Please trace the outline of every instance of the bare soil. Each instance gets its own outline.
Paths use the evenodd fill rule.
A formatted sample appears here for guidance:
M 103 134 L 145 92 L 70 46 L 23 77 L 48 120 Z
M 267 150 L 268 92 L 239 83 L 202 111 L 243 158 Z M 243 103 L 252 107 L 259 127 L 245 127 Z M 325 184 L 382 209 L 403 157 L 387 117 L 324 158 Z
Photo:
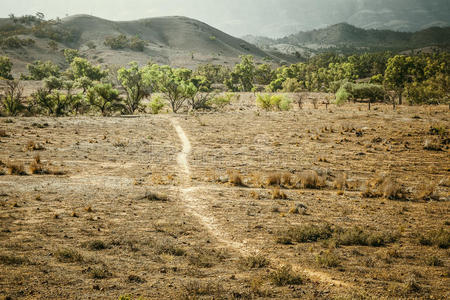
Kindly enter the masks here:
M 245 94 L 223 112 L 181 115 L 140 116 L 133 118 L 70 117 L 66 118 L 0 118 L 0 169 L 6 175 L 0 176 L 0 296 L 13 299 L 115 299 L 126 294 L 147 299 L 347 299 L 450 298 L 450 251 L 432 241 L 427 246 L 423 238 L 437 231 L 447 235 L 448 246 L 450 185 L 450 160 L 446 134 L 436 135 L 432 128 L 450 128 L 448 108 L 443 106 L 427 107 L 400 107 L 395 111 L 388 105 L 376 105 L 370 112 L 365 105 L 351 104 L 340 107 L 319 105 L 318 110 L 309 104 L 289 112 L 263 112 L 254 107 L 254 95 Z M 336 232 L 356 227 L 368 234 L 390 235 L 396 237 L 382 245 L 344 245 L 333 238 L 314 241 L 284 243 L 279 240 L 290 229 L 309 225 L 330 227 Z M 368 197 L 366 185 L 381 179 L 402 192 L 393 197 L 385 192 Z M 307 171 L 316 174 L 323 185 L 306 187 L 296 184 Z M 267 179 L 280 173 L 291 178 L 291 183 L 284 182 L 278 187 L 269 185 Z M 30 168 L 38 153 L 43 167 L 49 174 L 32 174 Z M 11 164 L 23 165 L 27 176 L 9 175 Z M 426 143 L 439 144 L 440 151 L 423 149 Z M 283 194 L 285 199 L 272 199 L 277 192 Z

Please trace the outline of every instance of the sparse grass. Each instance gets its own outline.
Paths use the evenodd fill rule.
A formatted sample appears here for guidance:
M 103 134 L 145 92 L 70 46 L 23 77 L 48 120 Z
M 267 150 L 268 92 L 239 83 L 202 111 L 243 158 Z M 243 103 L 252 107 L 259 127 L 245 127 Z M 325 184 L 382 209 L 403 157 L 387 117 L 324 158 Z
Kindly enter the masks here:
M 234 186 L 245 186 L 242 178 L 239 172 L 235 171 L 231 171 L 233 172 L 229 172 L 229 183 Z
M 173 242 L 172 242 L 168 240 L 164 241 L 161 241 L 154 245 L 155 251 L 156 254 L 160 255 L 167 254 L 165 255 L 179 256 L 183 256 L 187 253 L 186 252 L 185 250 L 173 244 Z
M 338 267 L 341 263 L 341 259 L 340 258 L 337 254 L 330 250 L 321 253 L 316 256 L 316 260 L 319 265 L 323 267 L 330 268 L 334 268 Z
M 423 146 L 424 150 L 433 151 L 442 151 L 442 147 L 439 141 L 430 139 L 426 139 L 424 142 Z
M 429 246 L 434 245 L 440 247 L 438 248 L 447 249 L 450 247 L 450 230 L 449 230 L 442 228 L 440 230 L 434 231 L 429 232 L 421 235 L 419 238 L 419 242 L 421 245 L 425 245 Z
M 9 137 L 9 136 L 6 131 L 7 130 L 1 129 L 0 130 L 0 137 Z
M 256 254 L 258 255 L 255 255 L 244 257 L 239 260 L 239 265 L 248 269 L 254 269 L 263 268 L 269 266 L 270 262 L 269 261 L 266 257 L 261 254 Z
M 104 242 L 100 240 L 93 240 L 95 241 L 86 242 L 84 246 L 90 250 L 94 251 L 98 251 L 108 249 L 108 245 Z
M 190 281 L 184 284 L 183 286 L 183 290 L 182 297 L 185 298 L 195 296 L 211 296 L 215 295 L 219 296 L 224 294 L 224 289 L 220 283 L 218 282 L 215 283 L 211 282 L 203 282 L 195 280 L 196 281 Z
M 55 253 L 55 257 L 61 262 L 68 263 L 81 262 L 84 260 L 82 255 L 80 253 L 73 249 L 60 249 Z
M 108 269 L 104 266 L 100 267 L 93 267 L 89 272 L 91 278 L 94 279 L 104 279 L 108 278 L 112 276 L 112 273 L 108 271 Z
M 387 199 L 394 200 L 407 200 L 408 197 L 406 192 L 402 185 L 395 180 L 391 177 L 384 175 L 379 175 L 374 178 L 368 181 L 361 195 L 366 198 L 374 198 L 383 197 Z
M 165 202 L 169 201 L 169 197 L 167 195 L 155 193 L 150 191 L 146 192 L 145 196 L 141 197 L 140 200 L 158 201 Z
M 276 187 L 271 190 L 272 199 L 275 200 L 277 199 L 284 200 L 288 199 L 287 195 L 282 191 L 281 191 L 279 187 Z
M 4 264 L 5 265 L 13 265 L 15 266 L 24 264 L 30 262 L 26 258 L 13 255 L 2 255 L 4 254 L 0 255 L 0 263 Z
M 302 284 L 303 280 L 300 274 L 295 272 L 292 270 L 292 266 L 288 265 L 285 265 L 274 271 L 269 274 L 269 278 L 272 283 L 277 286 L 296 285 Z
M 23 176 L 27 175 L 24 165 L 20 163 L 13 163 L 11 162 L 7 164 L 7 167 L 9 175 L 16 175 Z
M 290 244 L 293 242 L 304 243 L 315 242 L 319 240 L 324 240 L 328 239 L 332 236 L 333 230 L 329 225 L 325 224 L 320 226 L 314 225 L 303 225 L 289 228 L 285 231 L 280 232 L 277 238 L 277 242 L 283 244 Z
M 282 178 L 280 173 L 271 173 L 267 176 L 266 185 L 269 186 L 280 186 L 281 184 L 281 180 Z
M 44 146 L 40 144 L 33 141 L 28 141 L 28 142 L 25 148 L 28 151 L 40 151 L 45 150 Z
M 298 183 L 300 183 L 301 187 L 307 189 L 319 189 L 325 187 L 325 180 L 321 177 L 319 175 L 316 171 L 312 170 L 307 170 L 309 171 L 304 171 L 299 175 L 298 179 Z
M 443 266 L 444 264 L 442 260 L 438 257 L 433 255 L 434 256 L 428 256 L 425 261 L 426 265 L 431 266 Z
M 395 242 L 397 238 L 394 234 L 387 232 L 369 232 L 357 227 L 352 228 L 336 230 L 334 237 L 336 244 L 340 245 L 349 246 L 353 245 L 368 246 L 377 247 L 384 246 L 389 243 Z

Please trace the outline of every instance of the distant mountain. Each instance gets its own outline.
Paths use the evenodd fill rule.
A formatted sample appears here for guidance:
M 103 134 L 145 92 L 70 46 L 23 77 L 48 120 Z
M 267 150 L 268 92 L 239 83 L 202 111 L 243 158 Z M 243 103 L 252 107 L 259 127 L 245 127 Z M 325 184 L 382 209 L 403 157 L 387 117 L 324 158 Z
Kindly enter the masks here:
M 450 27 L 450 1 L 446 0 L 313 0 L 279 0 L 275 1 L 265 0 L 260 0 L 261 4 L 254 8 L 251 14 L 248 14 L 248 19 L 251 23 L 248 30 L 257 35 L 279 38 L 300 31 L 307 31 L 344 22 L 360 28 L 414 32 L 433 27 Z M 238 17 L 243 18 L 240 13 L 236 11 Z M 241 0 L 246 3 L 251 0 Z M 245 6 L 242 15 L 246 13 Z M 270 13 L 266 13 L 270 9 Z
M 393 31 L 388 30 L 362 29 L 346 23 L 341 23 L 320 29 L 309 31 L 302 31 L 280 39 L 273 39 L 261 37 L 248 36 L 243 37 L 248 41 L 260 47 L 266 51 L 283 48 L 293 53 L 292 49 L 309 49 L 312 51 L 334 48 L 348 48 L 366 50 L 390 50 L 397 51 L 434 46 L 448 47 L 450 44 L 450 27 L 441 28 L 439 27 L 434 27 L 419 31 L 414 33 Z M 286 46 L 290 44 L 290 48 Z

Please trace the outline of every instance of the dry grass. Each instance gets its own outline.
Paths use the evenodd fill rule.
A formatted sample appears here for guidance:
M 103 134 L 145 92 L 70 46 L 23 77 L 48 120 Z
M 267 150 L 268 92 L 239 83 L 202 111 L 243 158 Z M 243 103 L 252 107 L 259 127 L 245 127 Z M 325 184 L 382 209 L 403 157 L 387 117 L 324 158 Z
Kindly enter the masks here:
M 341 265 L 341 259 L 336 253 L 331 250 L 327 250 L 327 251 L 321 253 L 316 256 L 316 260 L 319 265 L 323 267 L 330 268 L 335 268 Z
M 240 173 L 236 171 L 229 171 L 229 183 L 234 186 L 241 186 L 241 187 L 245 186 L 244 183 L 243 179 Z
M 299 174 L 298 177 L 297 181 L 300 185 L 302 188 L 309 189 L 319 189 L 325 187 L 325 182 L 324 178 L 320 177 L 318 173 L 316 171 L 312 170 L 307 170 L 309 171 L 304 171 Z
M 269 278 L 272 283 L 277 286 L 296 285 L 302 284 L 303 282 L 302 276 L 298 273 L 292 270 L 292 266 L 288 265 L 285 265 L 272 272 L 269 274 Z
M 45 150 L 44 146 L 42 144 L 34 142 L 35 141 L 28 141 L 25 148 L 26 151 L 40 151 Z
M 7 164 L 8 175 L 16 175 L 23 176 L 28 175 L 25 170 L 25 168 L 23 164 L 19 163 L 13 163 L 11 162 Z
M 258 255 L 248 256 L 240 259 L 238 263 L 239 265 L 248 269 L 255 269 L 264 268 L 270 265 L 270 262 L 264 255 L 260 254 L 256 254 Z
M 84 260 L 83 256 L 77 251 L 76 250 L 67 248 L 68 249 L 60 249 L 55 253 L 55 257 L 59 260 L 58 261 L 66 263 L 83 262 Z
M 2 129 L 0 129 L 0 137 L 10 137 L 7 132 L 6 130 Z
M 288 196 L 282 191 L 281 191 L 279 187 L 276 187 L 271 190 L 271 196 L 273 200 L 280 199 L 280 200 L 284 200 L 288 199 Z

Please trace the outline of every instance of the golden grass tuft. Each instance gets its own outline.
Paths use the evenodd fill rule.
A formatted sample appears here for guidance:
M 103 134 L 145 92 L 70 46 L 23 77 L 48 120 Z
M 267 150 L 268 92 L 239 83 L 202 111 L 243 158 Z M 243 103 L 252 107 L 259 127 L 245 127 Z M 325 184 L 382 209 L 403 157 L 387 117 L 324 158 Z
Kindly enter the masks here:
M 311 189 L 319 189 L 325 187 L 325 179 L 320 176 L 319 175 L 316 171 L 312 170 L 307 170 L 309 171 L 303 171 L 298 177 L 298 182 L 302 188 Z
M 27 175 L 23 164 L 19 163 L 13 163 L 11 162 L 7 164 L 8 173 L 11 175 L 16 175 L 23 176 Z
M 238 171 L 231 171 L 233 172 L 229 172 L 229 183 L 234 186 L 245 186 L 243 180 L 242 176 L 241 175 Z
M 281 191 L 279 187 L 276 187 L 271 190 L 272 198 L 274 200 L 275 200 L 279 199 L 284 200 L 288 199 L 287 195 L 282 191 Z

